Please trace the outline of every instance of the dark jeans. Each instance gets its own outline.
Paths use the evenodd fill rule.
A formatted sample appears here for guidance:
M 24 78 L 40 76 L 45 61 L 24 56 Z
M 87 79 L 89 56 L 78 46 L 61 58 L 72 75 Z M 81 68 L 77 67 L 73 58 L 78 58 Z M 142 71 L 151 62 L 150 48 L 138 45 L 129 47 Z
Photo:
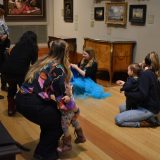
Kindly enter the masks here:
M 4 46 L 1 45 L 1 42 L 0 45 L 0 66 L 1 80 L 1 86 L 5 87 L 7 85 L 6 78 L 6 77 L 3 73 L 3 66 L 5 62 L 6 61 L 9 54 L 4 47 Z
M 57 151 L 58 143 L 59 139 L 62 134 L 61 121 L 61 115 L 58 109 L 57 108 L 57 104 L 53 101 L 45 101 L 35 94 L 28 94 L 24 95 L 19 93 L 16 96 L 16 105 L 18 112 L 19 112 L 25 117 L 29 120 L 36 124 L 40 126 L 41 131 L 40 134 L 40 138 L 39 143 L 36 148 L 35 153 L 43 157 L 44 157 L 45 160 L 52 160 L 57 159 Z
M 1 86 L 5 85 L 3 86 L 7 85 L 6 84 L 5 78 L 3 74 L 2 73 L 2 66 L 4 62 L 3 54 L 1 52 L 0 55 L 0 67 L 1 81 Z
M 19 86 L 19 88 L 22 84 L 24 80 L 24 76 L 16 76 L 15 74 L 14 78 L 9 76 L 6 76 L 6 79 L 9 86 L 8 87 L 8 95 L 6 96 L 13 98 L 15 97 L 17 90 L 17 86 Z
M 2 72 L 1 74 L 1 87 L 6 87 L 7 85 L 6 77 Z

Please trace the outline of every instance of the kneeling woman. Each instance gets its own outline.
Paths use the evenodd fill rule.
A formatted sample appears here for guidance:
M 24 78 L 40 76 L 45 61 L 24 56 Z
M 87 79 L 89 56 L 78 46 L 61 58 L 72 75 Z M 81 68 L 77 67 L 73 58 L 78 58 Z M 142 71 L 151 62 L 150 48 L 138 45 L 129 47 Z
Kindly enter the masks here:
M 155 119 L 155 115 L 159 113 L 160 109 L 159 105 L 158 84 L 157 77 L 159 73 L 159 60 L 158 56 L 159 55 L 154 52 L 150 52 L 145 58 L 144 62 L 144 70 L 141 74 L 139 78 L 139 83 L 138 90 L 134 92 L 125 92 L 125 96 L 126 96 L 136 101 L 137 103 L 136 109 L 130 110 L 126 110 L 126 104 L 121 105 L 120 108 L 120 112 L 115 118 L 115 122 L 118 126 L 127 127 L 151 127 L 159 125 L 159 122 Z

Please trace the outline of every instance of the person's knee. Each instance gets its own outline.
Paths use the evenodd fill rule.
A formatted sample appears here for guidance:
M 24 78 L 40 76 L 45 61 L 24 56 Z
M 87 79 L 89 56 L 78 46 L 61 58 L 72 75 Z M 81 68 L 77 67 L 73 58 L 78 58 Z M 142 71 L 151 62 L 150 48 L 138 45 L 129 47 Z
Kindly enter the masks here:
M 115 119 L 115 124 L 119 126 L 122 126 L 122 122 L 120 118 L 118 117 L 120 116 L 116 116 Z
M 124 104 L 123 104 L 119 105 L 119 107 L 120 113 L 126 111 L 126 105 Z

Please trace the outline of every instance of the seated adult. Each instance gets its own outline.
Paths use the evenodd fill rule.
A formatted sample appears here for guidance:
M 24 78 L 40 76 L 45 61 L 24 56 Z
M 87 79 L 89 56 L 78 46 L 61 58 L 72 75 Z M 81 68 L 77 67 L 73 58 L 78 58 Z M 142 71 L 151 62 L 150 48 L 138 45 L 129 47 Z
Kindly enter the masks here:
M 108 97 L 110 94 L 105 92 L 102 86 L 98 85 L 96 82 L 97 64 L 96 58 L 95 57 L 95 53 L 93 49 L 91 48 L 85 48 L 83 53 L 83 57 L 79 64 L 71 64 L 71 69 L 74 75 L 72 80 L 73 88 L 73 92 L 76 97 L 88 97 L 88 96 L 99 99 Z
M 145 57 L 144 64 L 144 69 L 140 75 L 139 78 L 138 90 L 134 91 L 136 92 L 131 91 L 127 91 L 126 90 L 125 95 L 135 101 L 137 105 L 134 108 L 136 109 L 126 110 L 126 104 L 124 104 L 120 105 L 120 112 L 115 118 L 115 122 L 118 126 L 125 127 L 149 127 L 158 126 L 159 124 L 158 120 L 154 117 L 158 114 L 160 110 L 160 101 L 158 91 L 158 83 L 157 78 L 159 75 L 159 59 L 158 54 L 154 53 L 156 52 L 151 52 Z

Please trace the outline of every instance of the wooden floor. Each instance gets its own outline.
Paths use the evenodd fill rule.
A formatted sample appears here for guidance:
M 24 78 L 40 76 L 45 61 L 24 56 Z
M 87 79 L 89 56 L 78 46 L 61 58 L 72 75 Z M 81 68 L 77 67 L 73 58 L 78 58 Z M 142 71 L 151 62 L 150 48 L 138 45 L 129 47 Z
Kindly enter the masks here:
M 71 152 L 60 155 L 60 158 L 64 160 L 160 160 L 160 128 L 120 128 L 114 124 L 114 118 L 118 111 L 118 105 L 122 103 L 125 99 L 124 95 L 119 92 L 119 86 L 111 85 L 113 86 L 108 86 L 106 81 L 105 84 L 105 90 L 111 93 L 111 97 L 102 100 L 98 100 L 90 98 L 86 99 L 76 99 L 77 103 L 81 110 L 81 115 L 79 119 L 82 126 L 85 134 L 87 138 L 87 142 L 83 144 L 77 145 L 73 143 L 73 149 Z M 29 152 L 22 152 L 22 154 L 17 155 L 17 160 L 32 160 L 32 155 L 35 147 L 38 141 L 39 135 L 39 127 L 25 119 L 24 117 L 17 113 L 15 117 L 7 117 L 7 109 L 6 92 L 0 92 L 0 94 L 5 95 L 5 99 L 0 101 L 0 119 L 9 132 L 15 140 L 19 142 L 25 146 L 30 148 L 32 150 Z M 71 128 L 72 137 L 74 138 L 73 129 Z

